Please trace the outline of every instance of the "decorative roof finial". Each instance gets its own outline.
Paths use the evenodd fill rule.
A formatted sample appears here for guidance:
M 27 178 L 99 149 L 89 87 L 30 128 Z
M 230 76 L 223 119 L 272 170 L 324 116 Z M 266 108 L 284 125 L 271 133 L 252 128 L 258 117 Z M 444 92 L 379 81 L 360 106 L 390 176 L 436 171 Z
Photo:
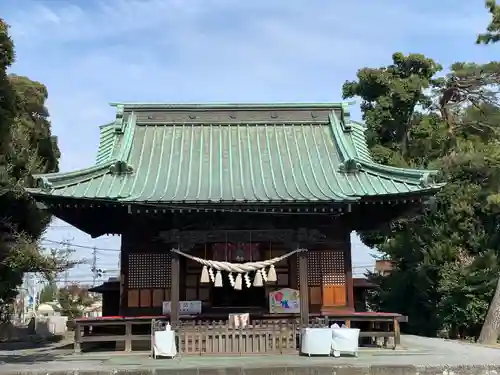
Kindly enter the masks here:
M 116 111 L 115 126 L 115 130 L 118 134 L 119 133 L 123 132 L 124 109 L 124 105 L 120 104 L 116 106 Z
M 344 131 L 350 131 L 351 129 L 350 109 L 350 103 L 346 102 L 342 102 L 342 106 L 341 123 Z

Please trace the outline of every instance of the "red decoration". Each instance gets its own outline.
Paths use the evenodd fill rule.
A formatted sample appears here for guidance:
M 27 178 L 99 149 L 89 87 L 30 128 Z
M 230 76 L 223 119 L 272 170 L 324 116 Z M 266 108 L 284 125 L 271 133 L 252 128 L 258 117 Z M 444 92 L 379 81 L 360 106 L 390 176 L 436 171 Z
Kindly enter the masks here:
M 283 297 L 283 293 L 281 292 L 277 292 L 274 297 L 276 298 L 274 299 L 278 302 L 281 302 Z

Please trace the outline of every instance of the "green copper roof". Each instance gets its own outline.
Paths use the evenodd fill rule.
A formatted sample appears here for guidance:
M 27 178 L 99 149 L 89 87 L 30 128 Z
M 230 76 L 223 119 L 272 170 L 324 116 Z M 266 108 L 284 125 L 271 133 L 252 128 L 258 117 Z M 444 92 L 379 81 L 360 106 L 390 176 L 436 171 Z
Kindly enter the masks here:
M 100 142 L 96 163 L 93 167 L 69 173 L 39 175 L 40 188 L 31 190 L 33 194 L 93 199 L 97 198 L 125 202 L 232 202 L 236 201 L 289 202 L 324 202 L 355 201 L 368 196 L 420 193 L 439 188 L 429 178 L 433 171 L 394 168 L 374 163 L 367 148 L 363 125 L 350 120 L 347 106 L 343 104 L 247 104 L 219 105 L 117 104 L 116 122 L 100 127 Z

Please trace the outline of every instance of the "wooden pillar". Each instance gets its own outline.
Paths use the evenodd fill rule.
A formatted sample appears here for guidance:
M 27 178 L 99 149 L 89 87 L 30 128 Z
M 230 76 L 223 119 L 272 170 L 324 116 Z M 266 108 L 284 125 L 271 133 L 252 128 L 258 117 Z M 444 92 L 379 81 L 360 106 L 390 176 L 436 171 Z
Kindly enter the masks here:
M 393 321 L 394 337 L 394 344 L 393 349 L 396 349 L 400 344 L 400 339 L 401 335 L 400 332 L 400 328 L 399 321 L 397 317 L 395 317 Z
M 120 276 L 119 283 L 120 287 L 119 308 L 119 314 L 126 317 L 128 309 L 128 270 L 129 264 L 128 257 L 129 259 L 128 248 L 128 237 L 122 235 L 120 257 Z
M 180 263 L 179 254 L 171 251 L 171 287 L 170 298 L 171 302 L 170 323 L 173 327 L 177 326 L 179 319 L 179 291 L 180 269 Z
M 308 284 L 307 255 L 307 251 L 299 252 L 299 267 L 300 289 L 300 304 L 301 324 L 306 327 L 309 322 L 309 298 Z
M 345 267 L 346 287 L 346 304 L 349 309 L 355 310 L 354 291 L 353 279 L 352 270 L 352 258 L 351 249 L 350 232 L 347 231 L 345 235 L 344 246 L 344 263 Z

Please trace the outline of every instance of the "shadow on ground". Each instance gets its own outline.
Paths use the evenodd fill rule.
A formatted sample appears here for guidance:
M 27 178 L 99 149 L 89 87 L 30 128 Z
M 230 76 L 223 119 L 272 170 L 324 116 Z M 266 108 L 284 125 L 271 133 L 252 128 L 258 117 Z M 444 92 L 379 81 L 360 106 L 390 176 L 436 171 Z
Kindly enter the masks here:
M 35 364 L 39 362 L 49 362 L 54 361 L 58 359 L 56 355 L 49 353 L 36 353 L 32 354 L 19 355 L 17 354 L 11 355 L 5 355 L 7 354 L 0 355 L 0 366 L 3 364 L 25 364 L 29 365 L 31 364 Z
M 42 337 L 35 335 L 26 335 L 17 339 L 8 340 L 0 341 L 0 354 L 4 351 L 13 351 L 31 349 L 35 349 L 52 347 L 60 343 L 64 340 L 64 336 L 56 336 Z

